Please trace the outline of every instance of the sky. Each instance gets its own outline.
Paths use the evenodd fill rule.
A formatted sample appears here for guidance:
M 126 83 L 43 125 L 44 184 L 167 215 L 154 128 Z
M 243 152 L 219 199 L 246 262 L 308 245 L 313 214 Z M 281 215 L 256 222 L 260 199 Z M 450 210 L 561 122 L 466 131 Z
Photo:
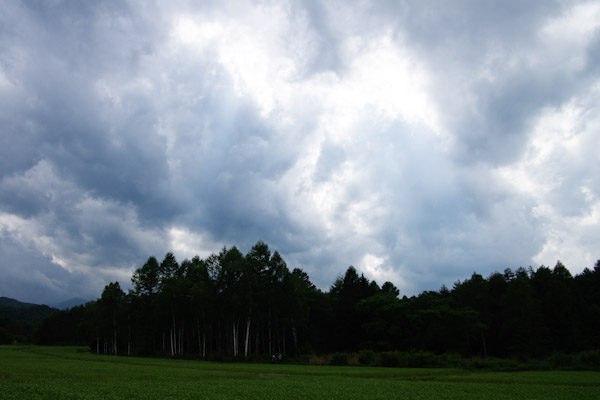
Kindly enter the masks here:
M 391 280 L 408 297 L 468 278 L 475 272 L 486 275 L 509 268 L 551 266 L 559 260 L 575 275 L 600 259 L 600 1 L 536 0 L 366 1 L 47 1 L 3 1 L 0 7 L 0 296 L 47 304 L 74 297 L 97 299 L 105 285 L 116 280 L 129 289 L 131 273 L 153 255 L 160 261 L 171 250 L 179 261 L 198 255 L 203 258 L 235 244 L 244 254 L 260 239 L 281 253 L 289 268 L 301 267 L 323 291 L 351 265 L 379 285 Z

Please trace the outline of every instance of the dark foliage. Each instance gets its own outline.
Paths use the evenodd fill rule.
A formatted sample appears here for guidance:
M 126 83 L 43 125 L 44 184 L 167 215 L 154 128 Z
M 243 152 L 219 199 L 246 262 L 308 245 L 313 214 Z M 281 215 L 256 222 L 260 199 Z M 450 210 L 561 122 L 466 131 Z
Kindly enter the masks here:
M 38 332 L 39 343 L 87 343 L 98 353 L 134 355 L 158 355 L 206 359 L 268 359 L 277 354 L 293 357 L 309 354 L 332 354 L 331 363 L 344 364 L 355 354 L 356 363 L 371 365 L 407 366 L 454 365 L 458 359 L 510 359 L 514 360 L 549 359 L 549 363 L 561 363 L 561 355 L 571 355 L 582 365 L 594 365 L 600 343 L 600 263 L 574 277 L 559 261 L 553 269 L 541 265 L 537 270 L 521 268 L 494 273 L 486 278 L 476 273 L 449 289 L 444 286 L 438 291 L 427 291 L 411 298 L 403 297 L 392 283 L 386 281 L 381 287 L 351 267 L 335 281 L 328 292 L 322 292 L 313 285 L 305 272 L 299 269 L 290 270 L 277 252 L 272 253 L 265 243 L 259 241 L 245 256 L 235 247 L 224 250 L 203 260 L 197 257 L 179 263 L 169 252 L 160 263 L 152 257 L 132 275 L 134 289 L 126 294 L 117 282 L 109 284 L 96 302 L 56 314 L 44 322 Z
M 66 310 L 54 313 L 43 321 L 39 326 L 35 333 L 36 341 L 38 344 L 47 345 L 57 344 L 62 345 L 70 344 L 83 345 L 88 344 L 88 336 L 84 328 L 81 323 L 83 321 L 86 310 L 84 306 L 77 306 Z
M 34 339 L 34 333 L 41 322 L 57 311 L 57 310 L 47 306 L 21 302 L 17 300 L 4 297 L 0 297 L 0 344 L 9 344 L 14 342 L 21 343 L 32 343 Z
M 40 305 L 20 302 L 16 300 L 4 297 L 0 297 L 0 318 L 6 318 L 14 320 L 27 322 L 35 324 L 42 321 L 57 310 L 46 305 Z

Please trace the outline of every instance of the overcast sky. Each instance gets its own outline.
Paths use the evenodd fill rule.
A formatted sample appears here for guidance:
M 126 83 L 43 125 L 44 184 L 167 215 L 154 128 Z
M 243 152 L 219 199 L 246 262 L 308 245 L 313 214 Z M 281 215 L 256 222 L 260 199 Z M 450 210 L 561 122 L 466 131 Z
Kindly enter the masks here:
M 108 282 L 117 280 L 129 288 L 131 273 L 152 255 L 161 260 L 171 250 L 179 261 L 235 245 L 245 254 L 259 239 L 280 252 L 290 268 L 302 267 L 318 287 L 326 289 L 351 265 L 380 284 L 389 280 L 408 296 L 468 278 L 475 271 L 485 276 L 509 267 L 550 265 L 560 260 L 575 274 L 595 264 L 600 252 L 600 1 L 469 1 L 67 1 L 2 1 L 0 12 L 0 295 L 27 301 L 52 303 L 76 296 L 95 300 Z

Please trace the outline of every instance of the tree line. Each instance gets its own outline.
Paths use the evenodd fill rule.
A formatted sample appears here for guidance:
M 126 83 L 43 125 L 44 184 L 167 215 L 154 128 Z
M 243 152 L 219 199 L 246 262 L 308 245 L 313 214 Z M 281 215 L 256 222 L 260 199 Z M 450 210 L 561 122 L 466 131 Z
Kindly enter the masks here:
M 117 281 L 106 285 L 99 300 L 54 315 L 43 322 L 38 331 L 38 341 L 43 344 L 64 343 L 88 344 L 96 353 L 128 355 L 158 355 L 204 359 L 231 359 L 270 358 L 274 353 L 294 357 L 306 354 L 323 354 L 339 352 L 378 351 L 423 351 L 471 356 L 511 358 L 546 357 L 554 352 L 571 353 L 598 349 L 600 342 L 600 262 L 574 277 L 560 261 L 553 267 L 507 269 L 484 277 L 476 272 L 468 279 L 456 282 L 450 290 L 444 286 L 438 291 L 426 291 L 417 296 L 400 298 L 399 290 L 390 281 L 381 285 L 368 279 L 351 266 L 335 280 L 328 291 L 321 291 L 312 284 L 307 273 L 298 268 L 290 270 L 277 250 L 272 253 L 266 243 L 258 241 L 245 256 L 236 247 L 226 248 L 204 259 L 197 257 L 179 263 L 172 253 L 167 253 L 161 262 L 152 256 L 131 277 L 133 289 L 126 293 Z

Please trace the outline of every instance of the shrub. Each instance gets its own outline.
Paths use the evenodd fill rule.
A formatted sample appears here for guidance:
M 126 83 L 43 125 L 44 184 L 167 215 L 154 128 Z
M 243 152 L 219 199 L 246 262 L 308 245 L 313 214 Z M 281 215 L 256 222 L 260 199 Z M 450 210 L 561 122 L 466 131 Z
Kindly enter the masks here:
M 300 355 L 296 357 L 296 361 L 298 364 L 302 364 L 305 365 L 310 364 L 310 360 L 311 356 L 309 355 Z
M 436 357 L 433 353 L 420 351 L 420 352 L 409 353 L 408 360 L 408 367 L 416 367 L 418 368 L 423 367 L 432 367 L 436 366 L 437 362 Z
M 358 358 L 360 365 L 371 366 L 375 365 L 377 364 L 376 359 L 376 354 L 374 351 L 370 350 L 361 350 L 358 355 Z
M 335 365 L 339 366 L 348 365 L 348 359 L 349 357 L 347 353 L 337 352 L 332 355 L 330 362 L 330 365 Z
M 359 366 L 360 364 L 358 356 L 358 354 L 354 353 L 350 353 L 348 359 L 348 365 L 353 366 Z
M 577 357 L 574 355 L 572 355 L 561 353 L 556 352 L 551 354 L 547 361 L 550 365 L 551 368 L 556 369 L 562 369 L 566 367 L 571 367 L 578 363 Z
M 583 364 L 594 369 L 599 369 L 600 367 L 600 350 L 592 350 L 590 351 L 584 352 L 579 354 L 580 359 Z
M 467 368 L 476 369 L 484 369 L 496 371 L 511 371 L 522 370 L 526 369 L 523 364 L 516 360 L 495 358 L 493 357 L 484 358 L 480 357 L 471 357 L 473 358 L 463 360 L 463 367 Z
M 0 328 L 0 344 L 9 344 L 13 343 L 14 339 L 13 335 L 5 329 L 1 327 Z
M 462 357 L 458 354 L 454 353 L 445 353 L 437 356 L 437 365 L 443 367 L 461 367 L 464 365 L 464 361 Z
M 309 357 L 309 364 L 312 365 L 324 365 L 328 364 L 327 359 L 325 356 L 316 355 L 312 355 L 310 356 Z
M 385 352 L 380 353 L 381 361 L 381 366 L 388 367 L 403 367 L 407 366 L 406 363 L 406 359 L 401 352 L 395 351 L 391 351 Z

